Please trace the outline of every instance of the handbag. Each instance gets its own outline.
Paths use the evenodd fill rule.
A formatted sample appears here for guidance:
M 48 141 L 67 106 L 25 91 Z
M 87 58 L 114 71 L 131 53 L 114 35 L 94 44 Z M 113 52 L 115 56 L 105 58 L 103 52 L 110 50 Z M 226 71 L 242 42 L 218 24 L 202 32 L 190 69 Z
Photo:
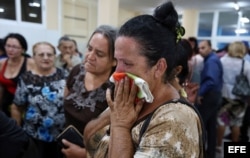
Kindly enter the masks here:
M 57 141 L 61 147 L 66 148 L 68 148 L 62 143 L 62 139 L 65 139 L 71 142 L 72 143 L 77 145 L 81 147 L 84 147 L 83 141 L 83 137 L 81 133 L 72 125 L 70 125 L 60 133 L 57 137 Z
M 250 96 L 250 88 L 249 83 L 247 77 L 243 74 L 244 70 L 244 62 L 245 62 L 243 59 L 242 64 L 241 71 L 239 75 L 236 76 L 236 81 L 233 87 L 232 92 L 235 95 L 243 97 Z

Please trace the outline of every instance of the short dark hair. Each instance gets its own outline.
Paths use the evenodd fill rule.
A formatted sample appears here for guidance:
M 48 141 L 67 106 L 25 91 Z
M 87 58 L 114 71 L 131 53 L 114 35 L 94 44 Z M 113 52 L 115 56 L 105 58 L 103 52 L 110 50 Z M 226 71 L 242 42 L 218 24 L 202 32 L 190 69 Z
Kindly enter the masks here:
M 4 52 L 3 53 L 4 56 L 6 53 L 4 45 L 4 40 L 2 39 L 0 39 L 0 51 Z
M 26 40 L 23 35 L 22 35 L 18 33 L 9 33 L 4 39 L 4 46 L 9 38 L 14 38 L 18 40 L 22 48 L 26 51 L 27 51 L 28 47 L 27 41 Z
M 194 43 L 194 48 L 192 48 L 194 53 L 197 54 L 199 54 L 198 43 L 198 41 L 196 37 L 189 37 L 188 40 L 189 41 Z
M 166 2 L 156 8 L 153 16 L 149 15 L 140 15 L 133 18 L 129 20 L 124 24 L 121 27 L 119 31 L 118 36 L 125 36 L 134 38 L 140 45 L 141 49 L 140 54 L 146 57 L 148 62 L 148 65 L 151 66 L 155 65 L 160 58 L 164 58 L 167 63 L 167 69 L 165 73 L 164 81 L 168 81 L 168 76 L 176 65 L 175 60 L 175 54 L 177 51 L 178 43 L 178 38 L 177 37 L 178 33 L 177 29 L 181 26 L 178 21 L 178 15 L 172 3 L 173 2 Z
M 177 52 L 178 56 L 177 54 L 176 64 L 177 64 L 182 66 L 182 70 L 178 75 L 179 80 L 180 84 L 183 84 L 187 79 L 189 72 L 188 60 L 191 59 L 192 55 L 192 48 L 190 44 L 187 39 L 183 39 L 180 41 L 180 45 L 183 47 Z
M 208 45 L 208 46 L 212 47 L 211 40 L 206 40 L 206 41 Z
M 60 46 L 61 42 L 64 41 L 72 41 L 73 42 L 68 36 L 64 35 L 65 36 L 60 37 L 58 42 L 58 46 Z

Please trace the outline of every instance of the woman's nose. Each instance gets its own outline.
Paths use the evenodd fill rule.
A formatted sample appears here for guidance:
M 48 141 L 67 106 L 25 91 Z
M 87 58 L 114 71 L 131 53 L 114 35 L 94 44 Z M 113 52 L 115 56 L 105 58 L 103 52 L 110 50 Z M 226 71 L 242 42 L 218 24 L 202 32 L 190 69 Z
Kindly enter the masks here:
M 119 72 L 125 72 L 125 71 L 124 67 L 121 63 L 117 62 L 116 70 L 114 71 Z
M 91 60 L 95 59 L 95 55 L 94 51 L 92 51 L 88 53 L 88 59 L 92 59 Z

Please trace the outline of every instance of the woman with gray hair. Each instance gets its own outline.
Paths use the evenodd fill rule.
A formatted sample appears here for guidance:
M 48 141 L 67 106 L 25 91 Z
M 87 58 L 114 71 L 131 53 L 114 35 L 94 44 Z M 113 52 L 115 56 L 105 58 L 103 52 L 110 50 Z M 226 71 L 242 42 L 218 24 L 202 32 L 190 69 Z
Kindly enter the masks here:
M 97 28 L 92 34 L 87 44 L 87 48 L 85 54 L 84 62 L 81 64 L 75 66 L 71 71 L 68 77 L 65 90 L 64 104 L 66 123 L 66 125 L 74 125 L 79 132 L 83 134 L 85 127 L 88 122 L 95 118 L 108 107 L 108 105 L 105 97 L 105 93 L 108 88 L 113 89 L 114 85 L 109 80 L 110 75 L 112 74 L 116 66 L 116 61 L 114 57 L 114 44 L 117 30 L 110 26 L 106 25 L 102 25 Z M 67 158 L 74 158 L 83 157 L 85 154 L 85 149 L 63 138 L 62 143 L 68 148 L 63 148 L 62 151 Z

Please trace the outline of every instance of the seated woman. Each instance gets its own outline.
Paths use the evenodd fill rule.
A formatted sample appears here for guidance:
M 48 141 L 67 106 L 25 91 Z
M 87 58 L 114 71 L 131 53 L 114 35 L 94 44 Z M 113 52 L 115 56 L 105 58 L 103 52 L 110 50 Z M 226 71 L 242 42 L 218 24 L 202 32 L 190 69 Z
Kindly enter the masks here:
M 177 90 L 169 83 L 168 78 L 170 74 L 176 66 L 175 55 L 178 49 L 180 36 L 179 32 L 180 26 L 178 22 L 178 16 L 171 2 L 167 2 L 156 8 L 153 16 L 149 15 L 141 15 L 131 19 L 121 26 L 115 44 L 115 57 L 117 60 L 116 72 L 127 72 L 135 75 L 141 78 L 147 82 L 154 99 L 152 103 L 145 102 L 142 98 L 138 103 L 134 103 L 137 93 L 137 88 L 134 83 L 130 89 L 130 83 L 127 77 L 115 83 L 115 88 L 114 97 L 111 97 L 111 90 L 107 91 L 106 95 L 109 106 L 109 108 L 96 119 L 90 122 L 85 129 L 84 134 L 85 145 L 90 156 L 95 158 L 112 157 L 124 157 L 122 158 L 141 157 L 204 157 L 204 151 L 202 147 L 203 142 L 202 135 L 202 125 L 198 114 L 194 111 L 192 106 L 187 106 L 187 103 L 181 100 Z M 102 130 L 103 128 L 110 129 L 109 131 Z
M 23 128 L 27 134 L 31 137 L 37 146 L 40 153 L 40 158 L 54 157 L 55 158 L 62 157 L 61 153 L 57 150 L 57 146 L 56 137 L 63 129 L 65 122 L 64 116 L 63 101 L 63 97 L 65 85 L 65 76 L 64 71 L 54 66 L 54 62 L 56 53 L 55 47 L 49 43 L 45 42 L 38 42 L 33 47 L 33 58 L 36 64 L 36 66 L 22 75 L 19 81 L 11 109 L 12 117 L 16 119 L 19 124 L 20 124 L 22 117 L 22 111 L 24 111 L 23 122 Z
M 109 80 L 110 75 L 112 74 L 114 70 L 116 65 L 116 61 L 114 58 L 114 44 L 116 36 L 116 29 L 110 26 L 102 25 L 97 28 L 92 34 L 87 44 L 87 49 L 85 53 L 84 63 L 81 64 L 74 67 L 68 77 L 65 92 L 64 105 L 65 111 L 66 125 L 74 125 L 81 134 L 84 130 L 87 123 L 93 119 L 99 116 L 108 106 L 105 96 L 105 93 L 108 88 L 112 88 L 115 86 Z M 64 139 L 63 140 L 64 145 L 68 147 L 61 150 L 67 158 L 75 158 L 82 157 L 82 155 L 85 155 L 85 149 Z

